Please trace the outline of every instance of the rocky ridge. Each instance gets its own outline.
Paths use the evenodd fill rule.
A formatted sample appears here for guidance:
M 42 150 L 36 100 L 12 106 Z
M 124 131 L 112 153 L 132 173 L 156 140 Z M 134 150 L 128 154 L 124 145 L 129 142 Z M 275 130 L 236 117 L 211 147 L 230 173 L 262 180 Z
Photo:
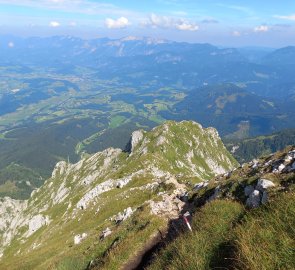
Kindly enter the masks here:
M 231 199 L 239 201 L 249 208 L 256 208 L 272 200 L 273 197 L 279 196 L 280 192 L 289 192 L 295 189 L 295 146 L 288 146 L 285 150 L 271 154 L 271 155 L 250 161 L 231 171 L 213 178 L 209 181 L 207 181 L 196 184 L 193 190 L 190 194 L 194 205 L 201 205 L 208 201 L 211 201 L 215 199 Z
M 212 128 L 203 129 L 198 123 L 185 121 L 178 123 L 169 121 L 149 132 L 141 130 L 133 133 L 130 142 L 129 151 L 110 148 L 86 158 L 75 164 L 70 164 L 64 161 L 59 162 L 50 177 L 40 189 L 34 191 L 28 201 L 19 202 L 6 198 L 2 202 L 0 208 L 0 224 L 6 224 L 5 232 L 0 234 L 2 261 L 3 265 L 11 267 L 10 260 L 14 261 L 28 255 L 37 268 L 47 267 L 46 264 L 38 264 L 37 254 L 45 247 L 53 248 L 53 258 L 65 249 L 58 250 L 55 246 L 57 242 L 62 246 L 67 245 L 69 254 L 74 254 L 77 250 L 73 247 L 96 242 L 97 237 L 102 234 L 110 238 L 124 228 L 124 223 L 135 218 L 140 215 L 150 220 L 145 231 L 147 239 L 157 231 L 156 224 L 167 224 L 168 219 L 177 217 L 184 204 L 180 198 L 186 191 L 186 183 L 205 181 L 220 173 L 224 173 L 235 168 L 238 164 L 223 145 L 216 130 Z M 14 211 L 7 211 L 8 205 L 17 205 Z

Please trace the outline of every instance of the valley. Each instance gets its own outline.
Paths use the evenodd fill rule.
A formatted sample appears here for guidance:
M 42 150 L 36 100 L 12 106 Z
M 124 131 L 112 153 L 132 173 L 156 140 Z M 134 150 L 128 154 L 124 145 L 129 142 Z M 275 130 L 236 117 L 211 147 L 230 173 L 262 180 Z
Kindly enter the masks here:
M 39 187 L 49 176 L 56 163 L 61 160 L 76 162 L 82 157 L 112 146 L 124 149 L 132 131 L 142 128 L 150 129 L 166 120 L 192 120 L 200 122 L 204 126 L 213 126 L 217 128 L 222 137 L 233 141 L 259 135 L 269 134 L 281 130 L 294 127 L 295 103 L 294 95 L 293 64 L 283 65 L 287 54 L 293 55 L 294 47 L 266 51 L 257 49 L 249 55 L 248 50 L 228 48 L 221 48 L 208 44 L 192 44 L 145 38 L 100 39 L 88 40 L 66 36 L 46 38 L 20 38 L 3 36 L 2 40 L 8 40 L 16 45 L 12 48 L 0 43 L 0 150 L 2 154 L 0 158 L 0 196 L 10 196 L 14 198 L 27 198 L 32 190 Z M 23 169 L 22 175 L 16 171 L 16 165 Z

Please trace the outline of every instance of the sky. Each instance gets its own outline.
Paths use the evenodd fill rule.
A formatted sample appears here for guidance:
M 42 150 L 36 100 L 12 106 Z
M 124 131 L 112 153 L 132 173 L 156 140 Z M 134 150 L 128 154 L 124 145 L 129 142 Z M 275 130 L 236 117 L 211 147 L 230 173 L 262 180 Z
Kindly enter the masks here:
M 142 36 L 179 41 L 198 43 L 210 43 L 222 46 L 253 46 L 276 47 L 295 45 L 295 0 L 250 0 L 246 1 L 236 0 L 108 0 L 101 1 L 88 0 L 0 0 L 0 34 L 22 36 L 37 36 L 70 35 L 85 38 L 98 38 L 102 37 L 117 38 L 129 36 Z

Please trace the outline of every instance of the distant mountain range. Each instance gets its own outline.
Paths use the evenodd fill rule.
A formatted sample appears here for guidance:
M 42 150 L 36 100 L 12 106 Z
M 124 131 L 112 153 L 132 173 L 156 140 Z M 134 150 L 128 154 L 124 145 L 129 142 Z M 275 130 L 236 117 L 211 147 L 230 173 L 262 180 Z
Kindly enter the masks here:
M 81 66 L 95 70 L 96 76 L 103 79 L 117 78 L 130 85 L 146 82 L 148 80 L 156 80 L 162 84 L 172 83 L 187 87 L 192 89 L 207 84 L 212 84 L 226 82 L 239 82 L 251 86 L 253 92 L 271 97 L 284 98 L 294 95 L 294 63 L 295 47 L 292 46 L 272 51 L 258 48 L 247 49 L 221 48 L 208 44 L 198 44 L 182 43 L 146 38 L 139 38 L 131 37 L 113 40 L 107 38 L 87 40 L 69 36 L 58 36 L 46 38 L 19 38 L 2 36 L 0 46 L 0 64 L 19 65 L 23 67 L 23 72 L 30 72 L 30 67 L 36 67 L 49 68 L 56 72 L 68 74 L 75 73 L 75 66 Z M 284 86 L 284 91 L 280 91 L 280 85 Z M 285 85 L 289 85 L 287 90 Z

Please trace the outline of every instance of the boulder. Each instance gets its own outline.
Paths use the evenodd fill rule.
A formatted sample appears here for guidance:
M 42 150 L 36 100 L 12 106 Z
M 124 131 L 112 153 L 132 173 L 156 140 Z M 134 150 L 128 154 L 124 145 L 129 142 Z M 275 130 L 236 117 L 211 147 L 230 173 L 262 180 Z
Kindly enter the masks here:
M 261 199 L 260 192 L 259 190 L 254 190 L 250 195 L 246 202 L 246 205 L 251 208 L 255 208 L 259 206 L 260 204 Z
M 270 188 L 275 187 L 275 185 L 272 181 L 265 179 L 259 179 L 257 184 L 256 186 L 256 190 L 258 190 L 262 192 L 265 190 L 269 189 Z
M 244 193 L 246 197 L 247 195 L 247 197 L 254 191 L 254 187 L 251 185 L 246 186 L 244 189 Z

